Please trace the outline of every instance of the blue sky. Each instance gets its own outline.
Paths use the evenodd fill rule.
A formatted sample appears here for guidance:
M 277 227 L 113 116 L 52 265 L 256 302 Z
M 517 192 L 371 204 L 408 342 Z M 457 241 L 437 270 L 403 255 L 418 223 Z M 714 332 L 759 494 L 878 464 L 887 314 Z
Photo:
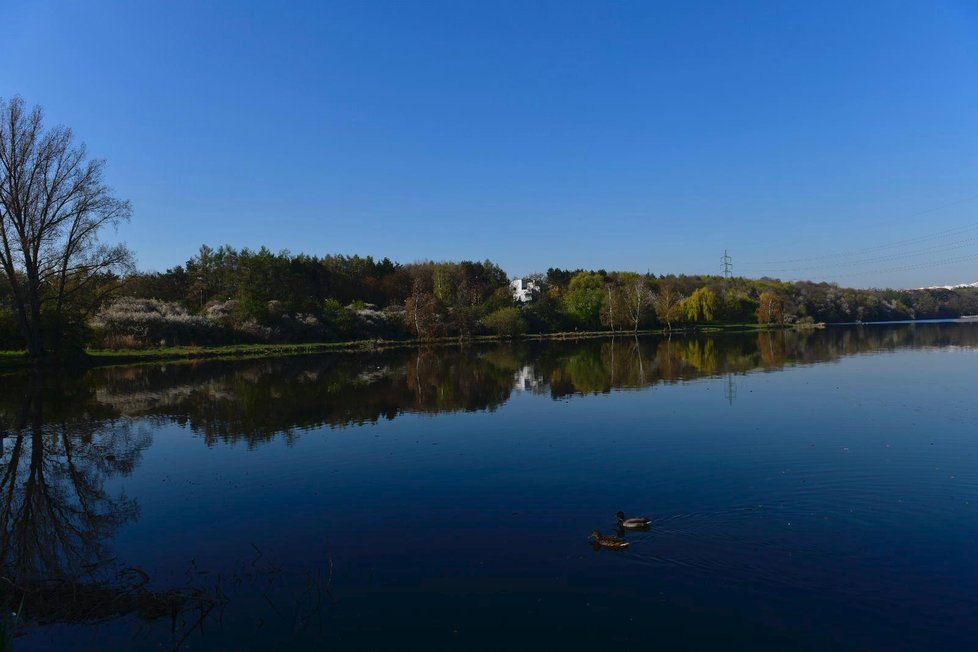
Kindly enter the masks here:
M 978 281 L 978 8 L 969 2 L 479 2 L 133 2 L 0 0 L 0 96 L 18 95 L 45 108 L 49 122 L 69 124 L 94 155 L 108 160 L 108 181 L 134 205 L 134 219 L 117 234 L 136 251 L 141 268 L 161 270 L 183 262 L 203 243 L 311 253 L 356 253 L 399 260 L 492 258 L 514 276 L 557 266 L 685 273 L 717 273 L 724 248 L 730 251 L 737 274 L 829 279 L 846 285 L 899 287 Z

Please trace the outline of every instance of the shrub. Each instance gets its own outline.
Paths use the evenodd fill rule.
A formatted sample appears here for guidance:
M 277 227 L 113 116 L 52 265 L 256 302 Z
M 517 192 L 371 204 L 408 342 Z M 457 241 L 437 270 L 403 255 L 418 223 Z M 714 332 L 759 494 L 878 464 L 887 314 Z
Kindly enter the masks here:
M 220 327 L 203 316 L 191 315 L 182 305 L 151 299 L 139 299 L 123 297 L 108 305 L 98 312 L 91 323 L 102 339 L 102 343 L 117 342 L 135 343 L 143 347 L 161 344 L 170 345 L 207 343 L 220 339 Z
M 516 337 L 525 332 L 525 324 L 519 310 L 513 306 L 496 310 L 484 318 L 483 322 L 488 329 L 500 336 L 507 337 Z

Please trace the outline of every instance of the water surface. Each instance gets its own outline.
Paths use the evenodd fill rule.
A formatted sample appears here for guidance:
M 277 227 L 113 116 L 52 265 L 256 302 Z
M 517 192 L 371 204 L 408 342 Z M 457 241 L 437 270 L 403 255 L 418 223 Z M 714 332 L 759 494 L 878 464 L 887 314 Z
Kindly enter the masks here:
M 593 642 L 629 649 L 975 649 L 978 534 L 978 403 L 978 323 L 835 327 L 824 331 L 477 346 L 264 360 L 162 364 L 96 369 L 81 375 L 0 375 L 3 606 L 9 611 L 26 595 L 15 650 L 372 648 L 381 646 L 488 649 L 504 646 L 577 649 Z M 618 509 L 653 517 L 650 531 L 625 534 L 632 546 L 621 552 L 592 549 L 586 538 L 593 528 L 612 533 Z

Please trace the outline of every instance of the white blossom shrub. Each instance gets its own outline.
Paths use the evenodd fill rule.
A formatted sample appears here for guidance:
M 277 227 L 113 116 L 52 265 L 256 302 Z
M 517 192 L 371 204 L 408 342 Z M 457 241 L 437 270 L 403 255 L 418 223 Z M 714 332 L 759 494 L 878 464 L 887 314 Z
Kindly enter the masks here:
M 219 326 L 203 316 L 191 314 L 180 304 L 150 299 L 137 299 L 123 296 L 102 308 L 95 316 L 90 324 L 106 343 L 121 342 L 128 346 L 144 346 L 210 343 L 218 337 Z

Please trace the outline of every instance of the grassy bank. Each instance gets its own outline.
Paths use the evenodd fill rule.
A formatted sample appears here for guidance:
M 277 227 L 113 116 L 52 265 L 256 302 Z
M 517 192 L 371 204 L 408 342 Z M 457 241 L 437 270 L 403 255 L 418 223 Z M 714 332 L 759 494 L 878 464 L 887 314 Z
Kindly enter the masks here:
M 220 359 L 247 359 L 330 353 L 343 353 L 386 350 L 422 346 L 442 346 L 457 345 L 461 342 L 478 343 L 509 341 L 510 338 L 495 336 L 476 336 L 463 341 L 454 336 L 424 340 L 360 340 L 341 342 L 294 344 L 241 344 L 214 346 L 180 346 L 138 349 L 88 349 L 79 364 L 85 366 L 100 366 L 171 360 Z M 675 336 L 735 332 L 755 332 L 780 328 L 752 323 L 725 323 L 686 329 L 677 328 L 670 331 L 663 329 L 615 332 L 605 331 L 573 331 L 553 333 L 526 334 L 517 339 L 535 341 L 568 340 L 658 335 L 662 336 L 671 335 Z M 0 370 L 31 366 L 25 351 L 0 351 Z

